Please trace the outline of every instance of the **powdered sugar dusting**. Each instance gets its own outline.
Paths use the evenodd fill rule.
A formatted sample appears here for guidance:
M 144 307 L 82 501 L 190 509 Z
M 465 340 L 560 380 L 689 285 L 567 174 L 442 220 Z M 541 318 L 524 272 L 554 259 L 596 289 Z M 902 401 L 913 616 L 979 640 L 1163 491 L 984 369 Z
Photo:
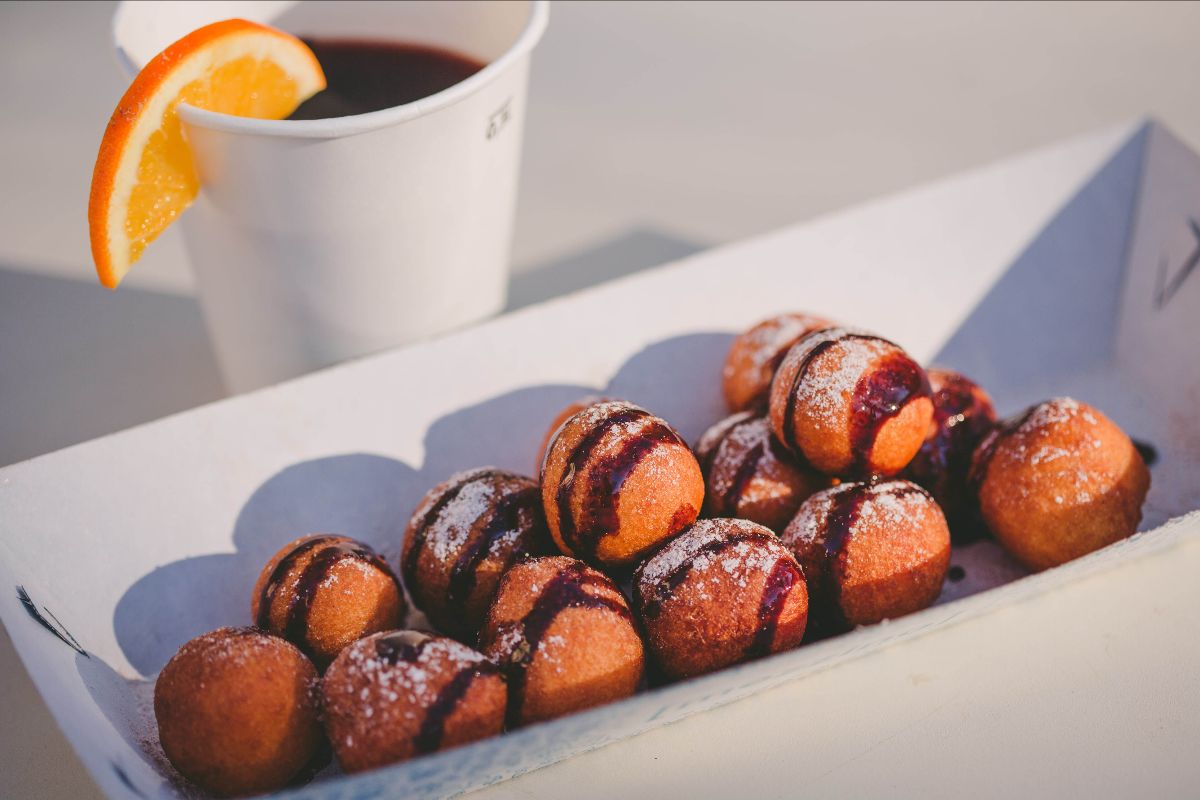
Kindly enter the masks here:
M 802 503 L 795 516 L 783 533 L 783 541 L 790 546 L 800 542 L 809 542 L 818 540 L 834 498 L 844 489 L 845 485 L 840 485 L 813 494 Z
M 1092 500 L 1097 486 L 1108 479 L 1103 475 L 1090 472 L 1083 464 L 1095 464 L 1094 452 L 1102 446 L 1102 440 L 1088 430 L 1101 424 L 1096 415 L 1087 405 L 1068 397 L 1058 397 L 1036 405 L 1027 412 L 1020 425 L 995 446 L 1001 448 L 1006 463 L 1024 463 L 1042 468 L 1028 476 L 1035 482 L 1029 485 L 1015 484 L 1024 496 L 1045 496 L 1056 505 L 1088 503 Z M 1055 488 L 1052 493 L 1043 492 L 1042 483 Z M 989 440 L 1002 435 L 994 431 Z
M 375 579 L 379 574 L 379 568 L 373 563 L 357 558 L 344 558 L 337 562 L 336 569 L 331 569 L 320 584 L 321 589 L 331 589 L 339 584 L 339 575 L 344 570 L 352 570 L 360 573 L 364 581 Z M 351 596 L 356 592 L 348 580 L 341 588 L 342 593 Z
M 453 560 L 469 539 L 472 528 L 479 519 L 489 512 L 497 499 L 499 488 L 494 480 L 475 480 L 463 486 L 457 495 L 442 510 L 426 535 L 427 546 L 435 558 L 442 562 Z
M 618 400 L 613 400 L 595 403 L 582 410 L 573 419 L 578 419 L 586 429 L 592 428 L 614 414 L 632 410 L 643 411 L 639 407 L 629 402 Z
M 348 650 L 339 667 L 350 684 L 359 687 L 357 698 L 365 715 L 369 717 L 382 706 L 399 703 L 408 707 L 426 707 L 433 702 L 440 684 L 435 676 L 454 673 L 489 663 L 483 655 L 454 640 L 443 637 L 429 637 L 423 641 L 414 660 L 393 660 L 379 656 L 376 646 L 377 639 L 394 634 L 384 633 L 361 640 Z
M 694 448 L 698 458 L 704 461 L 712 457 L 716 449 L 733 429 L 755 418 L 755 413 L 751 411 L 744 411 L 729 416 L 715 424 L 705 431 Z
M 768 366 L 782 349 L 789 346 L 807 332 L 823 325 L 823 321 L 817 318 L 801 314 L 783 314 L 760 323 L 745 333 L 742 340 L 747 349 L 754 368 L 759 369 Z
M 733 428 L 719 445 L 711 458 L 707 477 L 709 481 L 708 489 L 714 496 L 722 498 L 735 489 L 735 485 L 742 462 L 754 448 L 759 448 L 761 454 L 759 463 L 764 464 L 775 458 L 771 446 L 771 427 L 769 419 L 761 417 L 747 421 Z
M 861 524 L 884 530 L 907 530 L 917 522 L 933 501 L 930 495 L 916 484 L 903 480 L 893 480 L 871 485 L 859 483 L 846 483 L 823 490 L 809 497 L 802 505 L 783 535 L 784 542 L 792 546 L 802 542 L 809 543 L 824 539 L 829 513 L 840 496 L 848 492 L 860 492 L 864 495 L 847 532 L 851 537 Z
M 805 339 L 788 353 L 786 366 L 779 372 L 794 375 L 814 349 L 826 343 L 835 342 L 836 354 L 841 357 L 837 368 L 819 380 L 801 380 L 797 388 L 797 406 L 804 409 L 813 426 L 821 430 L 838 430 L 842 424 L 856 386 L 873 361 L 895 346 L 858 329 L 833 328 L 815 333 Z
M 1030 458 L 1030 463 L 1037 465 L 1069 456 L 1069 452 L 1064 448 L 1045 445 L 1039 448 Z
M 704 598 L 708 582 L 714 580 L 746 589 L 751 578 L 767 574 L 781 557 L 790 557 L 787 551 L 767 528 L 741 520 L 709 519 L 700 521 L 662 548 L 641 567 L 635 579 L 638 592 L 643 602 L 648 602 L 663 581 L 690 563 L 689 574 L 697 577 L 696 588 Z M 765 534 L 762 538 L 738 541 L 726 547 L 705 549 L 709 545 L 726 540 L 735 532 L 756 531 Z M 731 532 L 731 523 L 739 527 Z
M 181 647 L 175 658 L 186 657 L 199 657 L 213 661 L 230 662 L 238 668 L 248 662 L 277 652 L 281 649 L 296 649 L 285 640 L 253 628 L 243 627 L 226 627 L 217 629 L 194 638 Z
M 428 516 L 446 493 L 463 484 L 476 482 L 480 478 L 499 471 L 493 467 L 482 467 L 461 471 L 453 474 L 428 493 L 424 497 L 413 513 L 412 520 L 422 520 Z
M 903 529 L 911 527 L 929 507 L 932 501 L 930 496 L 922 489 L 915 484 L 905 481 L 886 481 L 867 488 L 867 498 L 859 512 L 858 522 L 878 524 L 886 528 Z
M 1095 424 L 1097 420 L 1091 412 L 1083 407 L 1078 401 L 1068 397 L 1058 397 L 1046 401 L 1037 405 L 1027 417 L 1019 428 L 1022 432 L 1035 430 L 1049 426 L 1066 423 L 1077 417 L 1081 417 L 1090 424 Z

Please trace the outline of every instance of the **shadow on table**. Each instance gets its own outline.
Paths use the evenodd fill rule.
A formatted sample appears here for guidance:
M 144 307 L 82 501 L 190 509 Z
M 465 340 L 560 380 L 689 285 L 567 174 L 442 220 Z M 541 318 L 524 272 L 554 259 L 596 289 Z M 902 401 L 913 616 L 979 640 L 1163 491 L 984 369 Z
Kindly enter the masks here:
M 452 412 L 432 423 L 425 437 L 425 461 L 418 469 L 395 459 L 364 453 L 341 454 L 300 462 L 282 470 L 255 490 L 240 510 L 233 534 L 235 552 L 196 556 L 160 566 L 135 582 L 118 601 L 113 620 L 117 640 L 128 661 L 143 675 L 154 675 L 187 639 L 221 626 L 250 624 L 251 593 L 260 570 L 278 549 L 299 536 L 320 532 L 344 534 L 371 543 L 393 563 L 397 560 L 407 520 L 425 492 L 458 470 L 490 464 L 525 474 L 534 474 L 537 449 L 549 423 L 564 406 L 590 393 L 626 397 L 672 420 L 672 410 L 681 411 L 680 431 L 691 440 L 721 415 L 717 376 L 730 334 L 700 333 L 666 339 L 637 353 L 619 369 L 608 386 L 545 385 L 522 388 Z
M 0 265 L 0 408 L 0 465 L 12 463 L 221 398 L 224 392 L 197 302 L 191 298 L 134 288 L 107 291 L 94 282 L 33 274 Z
M 160 566 L 136 581 L 117 602 L 113 623 L 117 641 L 131 665 L 146 677 L 155 674 L 186 640 L 219 627 L 250 625 L 251 593 L 260 570 L 277 550 L 296 537 L 313 533 L 341 533 L 378 544 L 378 532 L 403 513 L 396 489 L 413 481 L 413 469 L 394 459 L 356 452 L 307 461 L 286 468 L 259 487 L 247 501 L 237 519 L 233 536 L 234 552 L 195 556 Z

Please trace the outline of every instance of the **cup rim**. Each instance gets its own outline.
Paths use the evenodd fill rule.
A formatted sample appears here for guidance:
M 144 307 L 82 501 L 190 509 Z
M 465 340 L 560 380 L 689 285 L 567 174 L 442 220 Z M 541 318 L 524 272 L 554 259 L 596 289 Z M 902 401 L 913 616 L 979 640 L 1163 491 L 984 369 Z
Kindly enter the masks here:
M 426 115 L 456 103 L 496 78 L 516 61 L 528 54 L 541 38 L 548 23 L 550 0 L 530 0 L 528 17 L 522 31 L 508 49 L 473 75 L 441 91 L 408 103 L 362 114 L 311 120 L 271 120 L 243 117 L 206 110 L 182 104 L 177 109 L 180 116 L 186 123 L 212 130 L 230 133 L 286 138 L 334 138 L 359 134 L 388 127 Z M 113 16 L 111 32 L 118 62 L 131 79 L 140 71 L 117 38 L 118 24 L 131 0 L 121 0 Z

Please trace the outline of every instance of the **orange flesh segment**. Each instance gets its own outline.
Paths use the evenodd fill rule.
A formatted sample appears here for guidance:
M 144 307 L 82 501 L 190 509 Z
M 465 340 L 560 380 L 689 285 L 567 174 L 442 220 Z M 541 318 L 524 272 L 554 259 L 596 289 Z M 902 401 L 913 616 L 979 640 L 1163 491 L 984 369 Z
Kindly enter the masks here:
M 179 104 L 232 115 L 265 119 L 284 119 L 302 102 L 325 87 L 325 78 L 315 56 L 299 39 L 260 24 L 235 19 L 215 23 L 196 30 L 169 46 L 142 69 L 119 104 L 104 134 L 94 173 L 88 210 L 93 255 L 101 284 L 113 289 L 151 241 L 158 237 L 194 200 L 201 186 L 178 112 Z
M 278 119 L 288 116 L 299 103 L 295 82 L 276 64 L 244 56 L 217 68 L 206 78 L 188 83 L 165 113 L 161 128 L 152 135 L 139 162 L 137 183 L 132 191 L 125 220 L 125 230 L 130 242 L 130 262 L 136 261 L 146 247 L 190 205 L 199 191 L 199 182 L 176 108 L 181 103 L 213 111 L 247 117 Z M 258 90 L 248 93 L 241 91 L 245 86 L 259 86 Z

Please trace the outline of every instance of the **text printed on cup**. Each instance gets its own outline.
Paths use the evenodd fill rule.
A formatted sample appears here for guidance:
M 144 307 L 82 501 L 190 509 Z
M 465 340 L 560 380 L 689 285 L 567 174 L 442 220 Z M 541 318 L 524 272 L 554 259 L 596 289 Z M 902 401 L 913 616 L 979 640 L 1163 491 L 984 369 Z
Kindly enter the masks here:
M 497 110 L 489 115 L 486 133 L 486 138 L 489 140 L 493 139 L 506 125 L 511 117 L 511 97 Z

